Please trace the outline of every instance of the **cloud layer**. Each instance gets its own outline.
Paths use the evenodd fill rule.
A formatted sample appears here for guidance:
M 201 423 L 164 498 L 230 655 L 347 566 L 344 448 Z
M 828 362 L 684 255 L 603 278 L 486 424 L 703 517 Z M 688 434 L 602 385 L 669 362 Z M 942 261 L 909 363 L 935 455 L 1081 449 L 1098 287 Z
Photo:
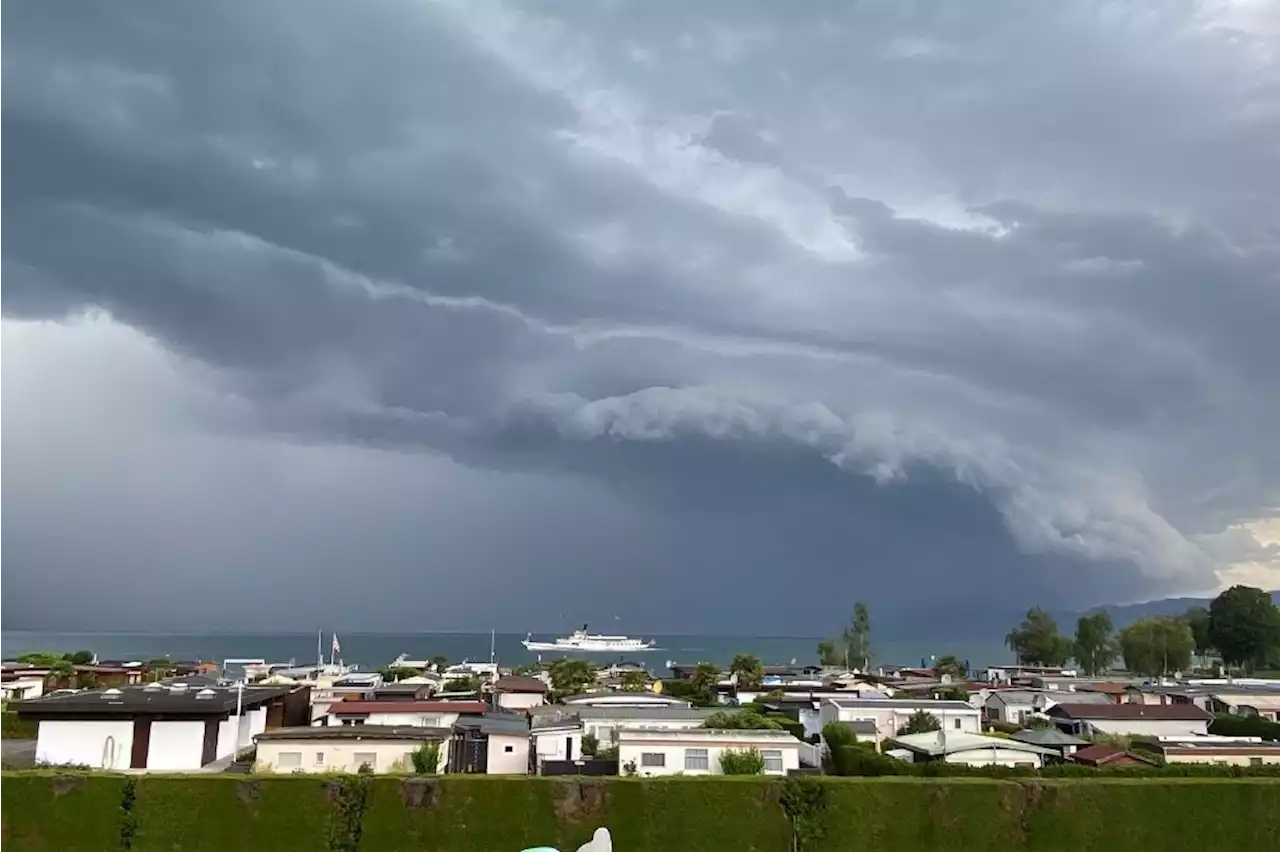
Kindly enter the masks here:
M 1280 155 L 1280 22 L 1266 3 L 988 5 L 961 15 L 888 2 L 783 10 L 771 3 L 554 5 L 309 2 L 191 8 L 89 4 L 72 19 L 36 5 L 11 11 L 4 32 L 4 308 L 6 619 L 47 597 L 53 580 L 160 587 L 120 601 L 196 601 L 212 617 L 236 585 L 262 581 L 278 591 L 359 571 L 412 593 L 443 588 L 494 620 L 529 622 L 528 606 L 493 602 L 498 588 L 573 611 L 615 608 L 617 580 L 638 584 L 625 606 L 646 622 L 688 629 L 700 606 L 671 602 L 672 583 L 702 595 L 739 587 L 745 612 L 776 597 L 789 570 L 840 590 L 816 614 L 835 619 L 859 593 L 887 602 L 986 600 L 994 587 L 1011 607 L 1048 597 L 1065 605 L 1215 589 L 1227 580 L 1277 584 L 1280 556 L 1271 530 L 1280 507 Z M 799 599 L 778 624 L 804 632 L 816 613 Z M 758 618 L 726 612 L 710 629 L 747 629 Z M 390 621 L 411 624 L 413 608 L 390 603 Z M 300 599 L 325 610 L 324 594 L 308 588 Z M 269 611 L 246 603 L 246 624 Z

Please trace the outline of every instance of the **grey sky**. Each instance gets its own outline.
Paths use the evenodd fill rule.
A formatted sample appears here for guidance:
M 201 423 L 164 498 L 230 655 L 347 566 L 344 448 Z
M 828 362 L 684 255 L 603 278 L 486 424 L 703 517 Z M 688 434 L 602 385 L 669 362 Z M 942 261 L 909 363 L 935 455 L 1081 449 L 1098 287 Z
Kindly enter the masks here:
M 1280 12 L 1262 3 L 858 4 L 695 3 L 462 4 L 298 1 L 262 4 L 34 3 L 7 8 L 3 33 L 4 619 L 6 626 L 525 629 L 618 614 L 639 630 L 819 632 L 834 628 L 858 596 L 889 612 L 1084 605 L 1214 590 L 1231 581 L 1280 586 L 1280 63 Z

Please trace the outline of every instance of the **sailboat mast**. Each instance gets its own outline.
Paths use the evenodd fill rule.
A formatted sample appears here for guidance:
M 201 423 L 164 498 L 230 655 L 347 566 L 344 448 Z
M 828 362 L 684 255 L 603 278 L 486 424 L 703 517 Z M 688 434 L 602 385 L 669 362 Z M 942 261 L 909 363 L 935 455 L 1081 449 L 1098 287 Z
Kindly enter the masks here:
M 493 664 L 495 660 L 496 634 L 496 630 L 491 630 L 491 639 L 490 658 L 489 663 Z

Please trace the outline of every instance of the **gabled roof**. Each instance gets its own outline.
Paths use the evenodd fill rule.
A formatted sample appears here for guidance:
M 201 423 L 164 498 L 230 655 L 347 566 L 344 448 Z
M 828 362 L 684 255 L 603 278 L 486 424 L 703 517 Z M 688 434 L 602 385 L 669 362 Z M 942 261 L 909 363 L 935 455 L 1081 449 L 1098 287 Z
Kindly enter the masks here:
M 424 701 L 390 700 L 388 701 L 341 701 L 330 705 L 329 713 L 336 716 L 361 715 L 384 713 L 448 713 L 471 714 L 484 713 L 489 707 L 482 701 Z
M 1102 744 L 1096 744 L 1088 746 L 1077 751 L 1071 756 L 1074 761 L 1091 765 L 1100 766 L 1119 761 L 1136 761 L 1156 766 L 1155 762 L 1143 756 L 1113 746 Z
M 1069 735 L 1055 728 L 1034 729 L 1020 730 L 1010 735 L 1010 738 L 1018 741 L 1049 748 L 1058 748 L 1066 746 L 1082 746 L 1089 745 L 1088 741 Z
M 890 743 L 918 754 L 929 756 L 936 756 L 983 749 L 1000 749 L 1017 751 L 1055 757 L 1059 756 L 1057 751 L 1036 745 L 1015 740 L 958 732 L 931 731 L 923 733 L 904 735 L 889 738 Z
M 1161 705 L 1129 704 L 1087 704 L 1059 703 L 1046 712 L 1051 715 L 1078 720 L 1100 719 L 1105 720 L 1118 720 L 1141 719 L 1182 721 L 1208 721 L 1213 718 L 1210 713 L 1191 704 Z

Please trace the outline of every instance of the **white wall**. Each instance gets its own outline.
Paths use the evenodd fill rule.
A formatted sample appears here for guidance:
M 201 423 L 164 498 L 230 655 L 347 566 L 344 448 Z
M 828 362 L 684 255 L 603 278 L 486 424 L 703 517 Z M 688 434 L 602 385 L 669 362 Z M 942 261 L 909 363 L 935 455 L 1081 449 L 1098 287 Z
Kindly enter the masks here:
M 488 738 L 488 749 L 487 774 L 528 774 L 530 745 L 528 737 L 524 735 L 490 734 Z
M 362 717 L 364 724 L 375 725 L 433 727 L 449 728 L 453 726 L 459 718 L 459 713 L 384 712 L 371 713 L 366 717 Z M 328 716 L 327 721 L 328 725 L 334 726 L 342 724 L 342 718 L 335 716 Z
M 998 692 L 988 698 L 985 707 L 991 714 L 992 718 L 1005 723 L 1023 724 L 1026 718 L 1035 713 L 1035 706 L 1029 702 L 1019 702 L 1007 703 L 1003 700 L 997 698 Z
M 239 719 L 233 715 L 219 723 L 216 749 L 215 760 L 223 757 L 232 755 L 236 749 L 236 745 L 239 735 Z
M 505 709 L 518 710 L 541 706 L 546 704 L 545 695 L 537 693 L 504 693 L 498 693 L 498 706 Z
M 781 751 L 783 771 L 766 773 L 784 775 L 789 770 L 798 769 L 800 765 L 799 753 L 800 741 L 791 738 L 789 742 L 774 739 L 755 742 L 745 739 L 737 739 L 727 742 L 709 735 L 701 739 L 690 739 L 678 742 L 674 740 L 633 740 L 624 736 L 619 745 L 619 766 L 634 761 L 638 774 L 642 776 L 654 776 L 679 774 L 692 775 L 721 775 L 720 757 L 727 750 L 744 750 L 754 747 L 762 751 Z M 708 758 L 706 769 L 686 768 L 685 758 L 687 749 L 706 749 Z M 665 765 L 661 767 L 644 766 L 642 754 L 659 753 L 665 755 Z
M 421 746 L 421 741 L 368 740 L 360 741 L 346 739 L 324 740 L 308 740 L 293 741 L 269 740 L 258 742 L 255 770 L 284 774 L 307 773 L 355 772 L 359 770 L 357 755 L 374 755 L 373 769 L 376 773 L 413 772 L 411 754 Z M 448 764 L 449 742 L 440 742 L 440 762 L 437 772 L 443 772 Z M 299 766 L 282 766 L 281 754 L 295 754 L 299 756 Z
M 44 694 L 44 679 L 33 677 L 21 677 L 1 685 L 5 700 L 28 700 L 40 697 Z
M 949 763 L 965 764 L 972 766 L 985 766 L 996 765 L 1009 767 L 1029 764 L 1037 768 L 1043 765 L 1042 756 L 1036 753 L 1019 751 L 1011 749 L 991 748 L 981 748 L 958 752 L 946 755 L 945 761 Z
M 44 720 L 39 723 L 36 756 L 38 762 L 54 764 L 82 764 L 95 768 L 128 769 L 131 758 L 133 721 L 54 721 Z M 107 750 L 108 739 L 112 740 L 112 748 Z M 104 764 L 104 752 L 109 756 Z
M 1215 754 L 1210 751 L 1195 754 L 1177 753 L 1166 753 L 1166 763 L 1192 763 L 1243 766 L 1251 765 L 1253 761 L 1260 758 L 1263 764 L 1280 764 L 1280 754 L 1270 753 L 1275 750 L 1268 749 L 1264 753 L 1255 755 L 1245 754 Z
M 194 770 L 200 768 L 203 749 L 204 719 L 187 721 L 156 721 L 151 724 L 147 763 L 148 770 Z
M 1098 732 L 1116 734 L 1140 736 L 1166 736 L 1170 737 L 1192 735 L 1207 735 L 1208 721 L 1200 721 L 1149 719 L 1125 719 L 1089 720 L 1093 728 Z
M 559 730 L 534 735 L 535 749 L 538 761 L 578 759 L 582 758 L 582 730 Z M 572 742 L 572 756 L 567 753 L 570 738 Z
M 584 733 L 594 734 L 602 746 L 609 746 L 613 741 L 615 731 L 621 727 L 640 727 L 656 730 L 690 730 L 702 728 L 703 719 L 683 720 L 676 719 L 592 718 L 583 720 Z
M 937 717 L 948 733 L 959 732 L 981 734 L 981 710 L 967 706 L 961 709 L 949 707 L 944 711 L 928 701 L 901 701 L 891 700 L 882 706 L 860 707 L 840 707 L 832 701 L 824 701 L 819 712 L 824 724 L 831 721 L 844 722 L 866 720 L 874 722 L 882 738 L 894 737 L 897 732 L 917 710 L 923 709 Z

